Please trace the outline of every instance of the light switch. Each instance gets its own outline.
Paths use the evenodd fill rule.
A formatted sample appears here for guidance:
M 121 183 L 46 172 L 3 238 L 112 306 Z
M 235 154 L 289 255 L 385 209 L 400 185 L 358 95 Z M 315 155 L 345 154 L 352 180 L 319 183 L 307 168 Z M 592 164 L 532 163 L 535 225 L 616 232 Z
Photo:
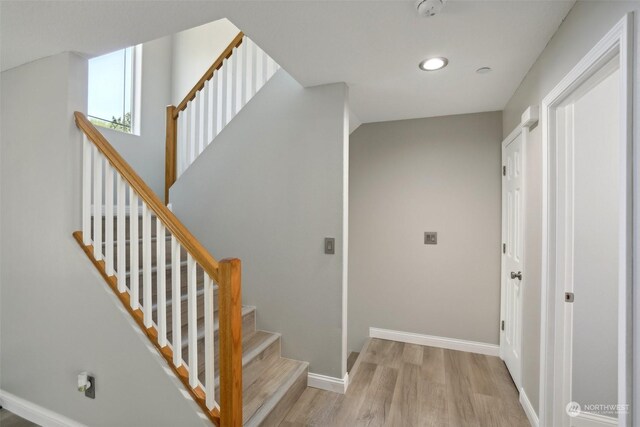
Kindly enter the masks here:
M 335 238 L 325 238 L 324 246 L 325 252 L 325 254 L 335 254 Z
M 437 232 L 425 232 L 424 235 L 424 244 L 434 245 L 437 244 Z

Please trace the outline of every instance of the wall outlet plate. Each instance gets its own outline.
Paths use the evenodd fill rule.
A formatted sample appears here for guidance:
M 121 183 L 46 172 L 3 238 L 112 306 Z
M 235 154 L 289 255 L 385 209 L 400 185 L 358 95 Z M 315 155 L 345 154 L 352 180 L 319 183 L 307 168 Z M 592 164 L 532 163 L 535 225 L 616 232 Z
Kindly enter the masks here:
M 437 232 L 425 232 L 424 235 L 424 244 L 427 245 L 436 245 L 437 243 Z
M 90 389 L 85 390 L 85 397 L 92 398 L 90 399 L 95 399 L 95 394 L 96 384 L 95 377 L 93 376 L 88 376 L 88 380 L 90 381 L 91 385 Z

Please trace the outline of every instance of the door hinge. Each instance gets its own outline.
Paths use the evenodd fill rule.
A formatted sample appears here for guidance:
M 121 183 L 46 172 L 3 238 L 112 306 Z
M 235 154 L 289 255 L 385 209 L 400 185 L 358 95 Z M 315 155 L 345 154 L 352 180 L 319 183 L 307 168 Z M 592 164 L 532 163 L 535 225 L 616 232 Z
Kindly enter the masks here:
M 503 254 L 506 253 L 506 243 L 503 243 L 502 248 Z
M 504 331 L 505 323 L 505 322 L 503 319 L 501 322 L 501 330 Z
M 570 292 L 566 292 L 565 295 L 565 302 L 572 303 L 574 302 L 574 293 Z
M 506 176 L 506 166 L 503 166 L 502 168 L 502 172 L 503 176 Z

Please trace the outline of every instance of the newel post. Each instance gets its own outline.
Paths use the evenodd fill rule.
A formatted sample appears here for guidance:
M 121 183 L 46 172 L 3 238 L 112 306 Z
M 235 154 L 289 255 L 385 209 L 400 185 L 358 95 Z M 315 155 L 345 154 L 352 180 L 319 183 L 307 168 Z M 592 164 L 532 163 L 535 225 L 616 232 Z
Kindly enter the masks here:
M 219 355 L 220 371 L 220 414 L 222 427 L 241 427 L 243 422 L 242 379 L 242 325 L 241 302 L 241 261 L 237 259 L 223 259 L 219 264 L 218 290 L 219 300 L 219 341 L 220 351 Z
M 166 106 L 166 141 L 165 164 L 165 204 L 169 204 L 169 190 L 175 181 L 176 180 L 177 152 L 177 117 L 175 117 L 176 107 L 172 105 Z

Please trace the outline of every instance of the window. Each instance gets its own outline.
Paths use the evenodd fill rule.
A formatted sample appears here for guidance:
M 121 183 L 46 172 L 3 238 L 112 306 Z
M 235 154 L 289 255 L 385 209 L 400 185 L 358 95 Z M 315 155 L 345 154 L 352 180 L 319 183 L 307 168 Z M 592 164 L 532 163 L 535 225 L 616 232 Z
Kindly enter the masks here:
M 117 51 L 89 60 L 88 116 L 91 122 L 96 125 L 128 133 L 139 134 L 138 118 L 139 104 L 139 91 L 140 85 L 138 80 L 140 75 L 141 45 Z

